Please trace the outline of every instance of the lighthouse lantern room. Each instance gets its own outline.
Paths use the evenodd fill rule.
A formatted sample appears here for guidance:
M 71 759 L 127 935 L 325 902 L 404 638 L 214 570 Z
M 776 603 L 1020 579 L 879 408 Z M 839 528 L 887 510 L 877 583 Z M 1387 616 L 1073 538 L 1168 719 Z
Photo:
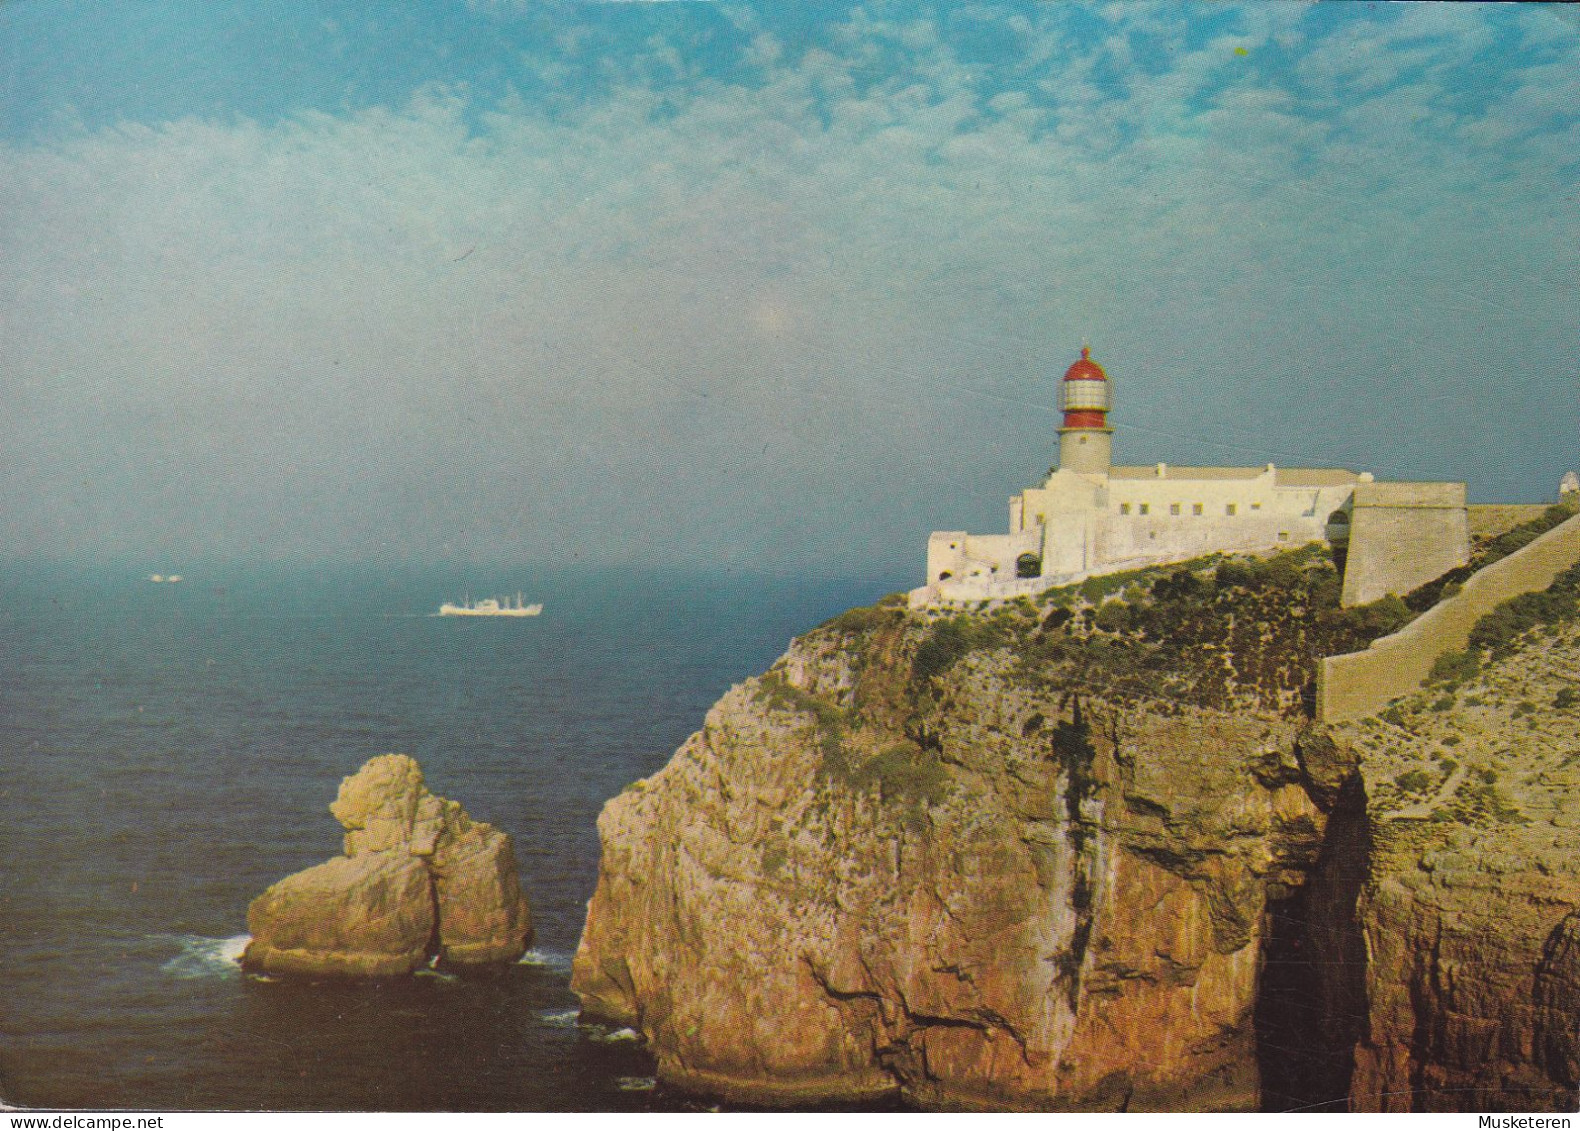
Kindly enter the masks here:
M 1101 365 L 1090 359 L 1090 348 L 1083 346 L 1081 358 L 1068 367 L 1060 386 L 1059 407 L 1063 413 L 1063 424 L 1060 429 L 1059 468 L 1080 473 L 1107 474 L 1111 464 L 1111 430 L 1105 417 L 1111 406 L 1109 381 Z

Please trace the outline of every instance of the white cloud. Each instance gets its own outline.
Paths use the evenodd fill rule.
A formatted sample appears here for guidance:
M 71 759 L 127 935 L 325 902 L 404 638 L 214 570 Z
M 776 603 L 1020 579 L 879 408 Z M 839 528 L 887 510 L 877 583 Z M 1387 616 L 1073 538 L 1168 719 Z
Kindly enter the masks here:
M 1467 475 L 1484 494 L 1546 493 L 1521 483 L 1575 437 L 1532 436 L 1511 462 L 1505 442 L 1471 432 L 1444 405 L 1500 412 L 1505 393 L 1472 380 L 1488 370 L 1523 375 L 1527 409 L 1555 417 L 1572 402 L 1572 317 L 1580 233 L 1557 176 L 1568 133 L 1530 118 L 1574 50 L 1549 45 L 1472 121 L 1441 112 L 1438 95 L 1466 55 L 1450 16 L 1403 20 L 1382 46 L 1347 31 L 1311 49 L 1295 79 L 1249 68 L 1233 47 L 1274 35 L 1307 45 L 1290 12 L 1256 14 L 1115 96 L 1098 77 L 1103 57 L 1124 58 L 1136 36 L 1177 34 L 1177 9 L 1117 6 L 1112 43 L 1076 46 L 1054 16 L 1006 16 L 1036 64 L 1006 77 L 961 61 L 936 23 L 859 14 L 836 51 L 793 52 L 763 30 L 751 42 L 761 87 L 741 89 L 692 75 L 679 44 L 656 41 L 647 53 L 686 78 L 622 87 L 573 113 L 544 116 L 518 99 L 479 112 L 454 91 L 423 90 L 404 108 L 303 116 L 276 126 L 195 122 L 118 129 L 0 153 L 0 369 L 12 376 L 0 474 L 9 537 L 61 548 L 93 538 L 118 549 L 181 541 L 238 553 L 263 536 L 292 551 L 380 544 L 395 523 L 419 549 L 445 543 L 495 550 L 534 537 L 618 556 L 652 545 L 796 559 L 909 552 L 932 526 L 998 525 L 1003 496 L 1045 465 L 1052 452 L 1051 380 L 1086 335 L 1118 379 L 1123 452 L 1134 458 L 1344 461 L 1395 473 Z

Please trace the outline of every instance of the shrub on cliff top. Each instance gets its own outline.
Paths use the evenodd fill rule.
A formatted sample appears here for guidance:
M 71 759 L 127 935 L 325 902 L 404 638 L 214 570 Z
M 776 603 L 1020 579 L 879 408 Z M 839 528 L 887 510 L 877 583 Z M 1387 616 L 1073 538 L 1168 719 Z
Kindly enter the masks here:
M 1188 600 L 1199 595 L 1207 586 L 1197 575 L 1189 570 L 1181 569 L 1157 580 L 1151 585 L 1151 593 L 1154 599 L 1162 601 L 1177 601 Z
M 1504 602 L 1478 620 L 1469 633 L 1469 643 L 1473 648 L 1484 649 L 1494 658 L 1500 658 L 1512 651 L 1515 641 L 1528 630 L 1573 619 L 1580 610 L 1580 564 L 1561 572 L 1546 590 L 1522 594 Z
M 1423 793 L 1432 785 L 1432 778 L 1425 771 L 1418 769 L 1413 769 L 1401 773 L 1395 777 L 1394 782 L 1402 790 L 1408 793 Z
M 884 605 L 881 601 L 878 606 L 851 608 L 825 622 L 819 627 L 851 635 L 865 633 L 883 626 L 897 623 L 905 617 L 903 610 L 893 605 Z
M 1214 575 L 1214 584 L 1219 587 L 1246 587 L 1252 584 L 1256 576 L 1255 572 L 1244 562 L 1231 559 L 1219 564 Z
M 920 685 L 944 674 L 959 660 L 972 651 L 1001 647 L 1010 642 L 1010 633 L 1003 621 L 964 616 L 958 616 L 936 622 L 927 638 L 918 647 L 912 661 L 912 679 Z
M 1130 624 L 1130 608 L 1123 600 L 1112 600 L 1105 603 L 1098 609 L 1094 619 L 1095 626 L 1103 631 L 1115 633 L 1123 632 Z
M 1510 650 L 1515 639 L 1529 629 L 1572 617 L 1576 607 L 1575 594 L 1544 591 L 1519 595 L 1502 604 L 1481 618 L 1471 630 L 1469 641 L 1473 646 L 1486 649 L 1496 657 Z
M 770 708 L 790 713 L 811 714 L 823 730 L 837 733 L 846 724 L 848 713 L 835 705 L 790 684 L 780 669 L 772 669 L 759 678 L 756 699 Z
M 1469 632 L 1467 650 L 1447 652 L 1437 658 L 1426 680 L 1428 685 L 1443 685 L 1451 689 L 1466 683 L 1480 672 L 1483 654 L 1496 661 L 1512 653 L 1519 638 L 1530 630 L 1571 620 L 1580 614 L 1580 564 L 1559 573 L 1547 590 L 1521 594 L 1502 603 L 1479 619 Z M 1481 705 L 1478 699 L 1466 698 L 1466 706 Z
M 1348 621 L 1359 632 L 1371 638 L 1392 634 L 1413 619 L 1411 610 L 1399 596 L 1389 594 L 1366 605 L 1358 606 L 1342 611 L 1339 615 Z

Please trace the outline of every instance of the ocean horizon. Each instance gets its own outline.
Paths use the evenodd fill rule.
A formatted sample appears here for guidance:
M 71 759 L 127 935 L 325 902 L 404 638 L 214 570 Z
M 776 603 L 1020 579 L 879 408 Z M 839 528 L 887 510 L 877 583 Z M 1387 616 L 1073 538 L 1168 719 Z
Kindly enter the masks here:
M 579 1024 L 568 972 L 598 871 L 597 815 L 605 799 L 660 768 L 729 686 L 765 669 L 798 632 L 904 586 L 893 577 L 847 578 L 721 570 L 370 564 L 169 565 L 183 580 L 153 584 L 143 563 L 78 563 L 10 562 L 0 583 L 0 917 L 0 1101 L 24 1107 L 262 1110 L 676 1110 L 695 1101 L 663 1093 L 634 1033 Z M 248 902 L 276 880 L 338 853 L 341 830 L 327 810 L 340 781 L 373 756 L 395 750 L 418 758 L 432 790 L 512 835 L 538 933 L 522 963 L 488 974 L 345 982 L 247 976 L 238 966 Z M 516 594 L 546 607 L 535 619 L 439 618 L 440 601 Z

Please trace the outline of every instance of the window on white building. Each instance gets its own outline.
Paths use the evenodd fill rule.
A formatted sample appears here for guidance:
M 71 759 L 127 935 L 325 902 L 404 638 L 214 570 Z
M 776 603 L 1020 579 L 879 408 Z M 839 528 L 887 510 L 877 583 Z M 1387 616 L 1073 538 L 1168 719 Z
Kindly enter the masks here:
M 1122 515 L 1126 515 L 1130 514 L 1130 503 L 1121 503 L 1119 506 L 1119 513 Z
M 1181 505 L 1177 503 L 1170 504 L 1170 514 L 1174 516 L 1180 515 L 1181 511 Z
M 1141 503 L 1139 506 L 1139 512 L 1141 515 L 1145 515 L 1149 514 L 1149 504 L 1145 503 Z
M 1193 515 L 1200 516 L 1204 514 L 1204 506 L 1200 503 L 1194 503 L 1192 510 Z
M 1251 511 L 1258 511 L 1262 508 L 1260 503 L 1253 502 L 1251 505 Z
M 1237 505 L 1233 503 L 1226 504 L 1225 511 L 1226 515 L 1233 516 L 1237 514 Z

